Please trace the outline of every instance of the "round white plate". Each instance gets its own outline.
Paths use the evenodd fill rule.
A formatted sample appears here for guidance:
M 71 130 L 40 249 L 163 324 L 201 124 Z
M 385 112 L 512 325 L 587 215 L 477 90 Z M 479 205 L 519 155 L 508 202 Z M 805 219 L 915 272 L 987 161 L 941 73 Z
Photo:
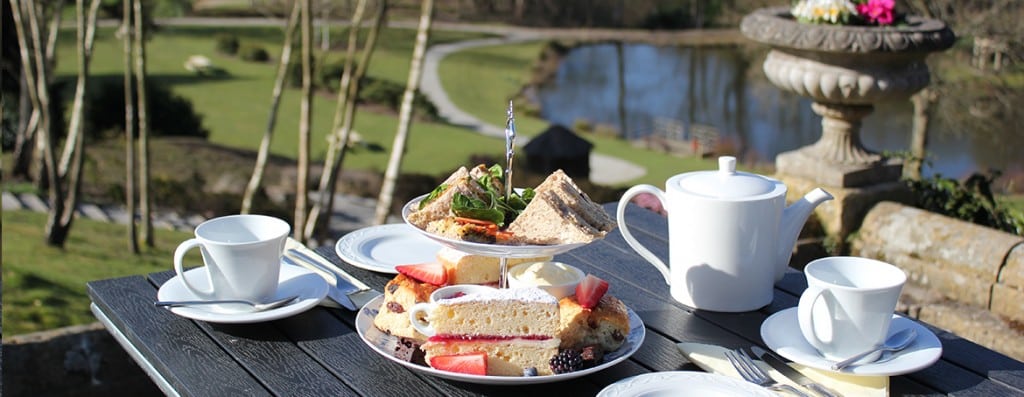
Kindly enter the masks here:
M 554 256 L 585 245 L 584 243 L 553 245 L 506 245 L 478 243 L 452 239 L 430 233 L 408 222 L 408 215 L 413 212 L 413 208 L 417 208 L 420 201 L 426 198 L 428 193 L 415 198 L 403 207 L 402 216 L 408 226 L 425 236 L 445 246 L 467 253 L 494 257 L 517 258 L 530 258 L 544 256 Z
M 250 307 L 236 304 L 216 305 L 203 305 L 183 307 L 174 307 L 169 309 L 173 314 L 192 319 L 216 323 L 253 323 L 274 320 L 298 314 L 316 305 L 327 295 L 328 287 L 326 281 L 314 272 L 296 266 L 282 265 L 280 270 L 279 283 L 274 299 L 282 298 L 293 295 L 299 296 L 294 302 L 285 306 L 260 312 L 252 312 Z M 162 284 L 158 292 L 157 299 L 162 301 L 175 300 L 201 300 L 184 285 L 179 275 Z M 206 265 L 186 271 L 183 275 L 195 286 L 202 289 L 210 289 Z
M 937 336 L 925 327 L 910 319 L 894 314 L 889 330 L 888 336 L 907 328 L 915 328 L 917 336 L 910 346 L 899 352 L 889 361 L 852 366 L 836 372 L 852 375 L 871 376 L 893 376 L 917 371 L 928 367 L 940 358 L 942 351 L 942 346 Z M 823 370 L 831 371 L 832 361 L 825 358 L 805 340 L 799 328 L 797 316 L 797 308 L 793 307 L 773 314 L 762 323 L 761 335 L 767 347 L 782 356 L 798 363 Z
M 636 313 L 627 308 L 629 316 L 630 332 L 624 343 L 619 349 L 604 356 L 604 362 L 596 366 L 578 371 L 561 374 L 527 377 L 474 375 L 438 370 L 430 367 L 402 360 L 393 356 L 389 347 L 394 345 L 398 337 L 387 334 L 376 328 L 373 324 L 373 319 L 376 315 L 384 297 L 378 296 L 366 304 L 358 313 L 356 319 L 356 328 L 362 340 L 376 352 L 386 358 L 418 372 L 448 379 L 478 384 L 505 385 L 518 385 L 548 383 L 572 379 L 590 374 L 612 366 L 626 359 L 638 350 L 645 338 L 645 329 L 642 321 Z
M 422 235 L 415 227 L 405 224 L 387 224 L 358 229 L 343 236 L 335 243 L 335 249 L 340 258 L 357 267 L 372 271 L 396 274 L 395 265 L 435 262 L 437 252 L 441 249 L 440 245 Z
M 766 389 L 747 382 L 721 375 L 708 373 L 688 371 L 669 371 L 648 373 L 627 378 L 618 381 L 604 388 L 597 396 L 602 397 L 654 397 L 658 396 L 673 397 L 695 396 L 706 397 L 721 396 L 725 397 L 738 396 L 751 396 L 772 397 L 776 396 Z

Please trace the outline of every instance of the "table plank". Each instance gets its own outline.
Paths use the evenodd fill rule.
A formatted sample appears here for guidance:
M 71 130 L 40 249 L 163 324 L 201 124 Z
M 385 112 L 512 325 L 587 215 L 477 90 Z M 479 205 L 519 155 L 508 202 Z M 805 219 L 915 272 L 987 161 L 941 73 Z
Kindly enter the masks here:
M 270 394 L 263 385 L 242 367 L 194 324 L 152 304 L 156 295 L 156 288 L 142 277 L 134 276 L 122 278 L 89 282 L 87 286 L 89 295 L 96 306 L 103 311 L 125 337 L 181 396 L 266 396 Z M 211 379 L 220 380 L 214 383 Z
M 295 396 L 350 395 L 358 394 L 324 368 L 316 363 L 291 340 L 275 326 L 276 321 L 248 324 L 219 324 L 200 321 L 194 321 L 198 326 L 240 364 L 244 368 L 263 383 L 273 394 Z M 150 280 L 157 285 L 161 285 L 176 275 L 172 270 L 150 274 Z M 291 318 L 305 318 L 307 313 L 302 313 Z

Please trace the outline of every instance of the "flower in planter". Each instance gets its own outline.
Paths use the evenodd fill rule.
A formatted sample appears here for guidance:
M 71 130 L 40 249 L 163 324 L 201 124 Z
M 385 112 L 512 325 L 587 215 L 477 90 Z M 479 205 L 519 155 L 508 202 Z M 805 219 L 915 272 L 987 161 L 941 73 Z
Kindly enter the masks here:
M 892 25 L 896 19 L 894 12 L 895 0 L 797 0 L 791 8 L 791 13 L 797 20 L 807 23 L 819 23 L 851 25 Z

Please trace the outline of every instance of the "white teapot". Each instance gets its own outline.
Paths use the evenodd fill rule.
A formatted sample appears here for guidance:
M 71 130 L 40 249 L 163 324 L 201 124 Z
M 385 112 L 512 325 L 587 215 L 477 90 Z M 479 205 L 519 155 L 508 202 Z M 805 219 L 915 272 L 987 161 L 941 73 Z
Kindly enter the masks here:
M 620 200 L 617 211 L 617 220 L 624 239 L 637 253 L 656 267 L 663 275 L 675 300 L 697 309 L 726 312 L 738 312 L 755 310 L 771 303 L 773 296 L 773 286 L 785 273 L 797 237 L 808 216 L 818 204 L 833 198 L 827 191 L 817 188 L 789 207 L 785 205 L 787 187 L 778 180 L 755 174 L 736 171 L 736 158 L 729 156 L 719 157 L 719 170 L 683 173 L 668 178 L 665 192 L 651 185 L 637 185 L 626 191 Z M 660 201 L 668 214 L 669 259 L 671 269 L 632 236 L 624 219 L 626 206 L 633 197 L 641 193 L 650 193 Z

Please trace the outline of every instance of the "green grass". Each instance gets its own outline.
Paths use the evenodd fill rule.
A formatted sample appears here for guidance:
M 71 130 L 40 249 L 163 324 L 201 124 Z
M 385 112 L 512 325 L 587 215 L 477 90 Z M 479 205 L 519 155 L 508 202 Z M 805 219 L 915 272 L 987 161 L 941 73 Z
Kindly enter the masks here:
M 90 301 L 86 293 L 86 281 L 131 275 L 141 275 L 155 271 L 170 270 L 173 250 L 179 242 L 190 237 L 188 233 L 166 230 L 156 230 L 155 238 L 156 248 L 135 256 L 127 250 L 126 226 L 83 219 L 76 220 L 71 234 L 64 249 L 48 246 L 44 241 L 45 214 L 26 211 L 13 211 L 3 210 L 2 214 L 3 228 L 3 307 L 2 318 L 4 335 L 13 335 L 96 321 L 88 307 Z M 200 260 L 197 253 L 188 263 L 196 263 Z

